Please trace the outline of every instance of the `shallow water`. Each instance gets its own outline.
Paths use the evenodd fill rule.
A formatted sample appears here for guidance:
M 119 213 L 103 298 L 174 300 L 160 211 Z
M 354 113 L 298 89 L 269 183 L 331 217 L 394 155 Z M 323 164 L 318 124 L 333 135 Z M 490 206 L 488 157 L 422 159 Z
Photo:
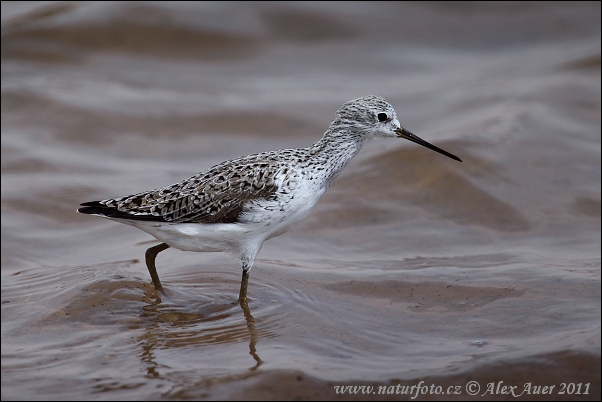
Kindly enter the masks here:
M 388 386 L 426 384 L 461 387 L 458 395 L 423 393 L 417 399 L 468 399 L 467 382 L 477 380 L 484 391 L 489 383 L 555 385 L 552 399 L 600 399 L 601 140 L 600 3 L 401 3 L 309 3 L 2 3 L 2 399 L 246 399 L 403 398 L 398 395 L 336 394 L 335 385 Z M 248 311 L 236 304 L 241 263 L 227 254 L 165 251 L 157 258 L 158 272 L 169 295 L 160 298 L 152 290 L 143 252 L 156 243 L 147 234 L 127 226 L 74 212 L 80 202 L 120 196 L 171 184 L 229 158 L 267 150 L 306 146 L 319 139 L 343 102 L 369 93 L 384 96 L 396 109 L 403 127 L 465 160 L 462 164 L 406 141 L 387 140 L 369 143 L 330 188 L 305 222 L 292 231 L 266 242 L 250 275 Z M 583 384 L 581 391 L 558 393 L 563 384 Z M 506 395 L 485 393 L 481 398 L 517 399 Z M 525 394 L 524 399 L 551 397 Z

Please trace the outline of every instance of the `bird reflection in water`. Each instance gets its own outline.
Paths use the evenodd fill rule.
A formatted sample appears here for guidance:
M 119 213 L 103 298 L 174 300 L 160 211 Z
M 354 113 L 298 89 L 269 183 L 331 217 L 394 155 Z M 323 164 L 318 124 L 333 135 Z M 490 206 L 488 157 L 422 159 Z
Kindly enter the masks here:
M 189 300 L 185 303 L 181 303 L 176 297 L 162 300 L 162 294 L 151 288 L 146 291 L 145 300 L 148 304 L 142 307 L 141 318 L 144 323 L 145 332 L 138 338 L 142 350 L 140 356 L 147 369 L 147 377 L 160 378 L 163 371 L 168 370 L 169 366 L 158 363 L 155 350 L 169 348 L 212 345 L 238 342 L 245 338 L 249 340 L 249 354 L 254 358 L 254 365 L 248 369 L 254 372 L 263 362 L 257 352 L 256 345 L 260 336 L 270 336 L 269 331 L 258 331 L 255 327 L 255 320 L 248 305 L 246 297 L 232 303 L 217 303 L 206 301 L 199 301 L 197 306 L 191 305 Z M 246 326 L 241 325 L 239 307 L 242 311 Z M 241 283 L 241 294 L 245 293 Z
M 256 345 L 258 338 L 257 332 L 255 328 L 255 321 L 250 311 L 247 301 L 245 291 L 245 295 L 244 299 L 239 299 L 239 304 L 242 309 L 247 323 L 247 327 L 250 335 L 249 352 L 252 355 L 256 362 L 255 366 L 250 369 L 255 371 L 263 362 L 258 355 L 256 349 Z

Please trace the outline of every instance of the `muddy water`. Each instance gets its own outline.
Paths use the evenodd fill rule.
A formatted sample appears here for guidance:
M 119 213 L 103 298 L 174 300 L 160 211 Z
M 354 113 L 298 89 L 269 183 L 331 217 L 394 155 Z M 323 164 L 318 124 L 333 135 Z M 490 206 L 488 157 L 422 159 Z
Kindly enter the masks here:
M 336 394 L 335 386 L 355 385 L 380 386 L 414 385 L 457 386 L 455 395 L 423 393 L 417 399 L 469 398 L 467 384 L 477 380 L 483 394 L 490 383 L 554 385 L 552 399 L 600 399 L 600 3 L 393 4 L 175 3 L 2 3 L 2 399 L 244 399 L 405 398 L 409 395 Z M 259 151 L 306 146 L 319 139 L 342 102 L 368 94 L 384 95 L 394 106 L 404 127 L 465 160 L 462 164 L 403 140 L 370 142 L 331 187 L 305 222 L 293 231 L 265 243 L 251 274 L 248 311 L 235 303 L 240 277 L 240 262 L 223 253 L 187 253 L 171 249 L 160 254 L 156 264 L 169 296 L 159 298 L 152 290 L 142 255 L 155 241 L 146 234 L 124 225 L 74 213 L 78 203 L 130 194 L 171 184 L 224 160 Z M 482 398 L 515 399 L 486 392 Z

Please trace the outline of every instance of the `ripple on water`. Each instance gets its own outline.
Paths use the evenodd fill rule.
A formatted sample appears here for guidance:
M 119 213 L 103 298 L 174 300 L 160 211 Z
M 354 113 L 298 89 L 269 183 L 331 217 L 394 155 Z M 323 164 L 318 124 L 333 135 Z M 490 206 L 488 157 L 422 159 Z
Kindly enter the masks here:
M 256 344 L 261 339 L 275 338 L 284 324 L 279 318 L 282 314 L 282 305 L 263 297 L 251 300 L 252 310 L 237 303 L 239 279 L 234 273 L 217 271 L 196 273 L 194 281 L 186 273 L 174 281 L 166 281 L 168 296 L 158 295 L 148 280 L 132 269 L 141 262 L 131 260 L 86 266 L 54 268 L 40 267 L 20 271 L 11 277 L 15 280 L 3 282 L 3 315 L 10 318 L 10 324 L 3 327 L 3 334 L 12 333 L 12 339 L 19 339 L 19 344 L 6 345 L 2 367 L 7 372 L 45 366 L 60 371 L 73 364 L 72 360 L 90 359 L 89 367 L 101 371 L 107 360 L 130 359 L 133 352 L 153 376 L 164 376 L 187 365 L 211 372 L 211 368 L 221 367 L 225 373 L 234 368 L 245 369 L 244 361 L 248 361 L 248 368 L 255 369 L 263 362 L 256 352 Z M 123 377 L 117 384 L 100 382 L 99 389 L 136 386 L 140 380 Z M 207 358 L 201 362 L 195 361 L 194 355 L 199 353 Z M 27 350 L 27 353 L 12 353 L 11 350 Z M 263 288 L 261 281 L 255 281 L 254 285 Z M 267 284 L 267 288 L 273 289 L 274 285 Z M 262 323 L 256 327 L 256 319 Z M 140 361 L 131 367 L 139 367 Z M 36 327 L 35 333 L 28 330 Z

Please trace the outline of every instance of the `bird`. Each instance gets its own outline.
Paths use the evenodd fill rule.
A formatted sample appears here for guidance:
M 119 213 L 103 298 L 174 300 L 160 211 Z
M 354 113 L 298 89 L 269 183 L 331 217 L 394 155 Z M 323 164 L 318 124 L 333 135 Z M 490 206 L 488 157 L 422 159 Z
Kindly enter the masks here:
M 429 143 L 401 126 L 394 108 L 383 97 L 371 95 L 351 100 L 341 106 L 322 138 L 307 148 L 287 149 L 257 153 L 226 161 L 172 185 L 123 197 L 82 203 L 77 212 L 102 217 L 140 229 L 162 242 L 146 250 L 145 261 L 156 291 L 166 295 L 156 270 L 156 256 L 162 251 L 170 247 L 185 251 L 204 252 L 228 252 L 238 257 L 242 264 L 242 276 L 238 302 L 246 305 L 249 275 L 257 255 L 265 241 L 289 231 L 305 218 L 338 175 L 369 139 L 381 137 L 402 138 L 421 145 L 462 163 L 460 158 Z

